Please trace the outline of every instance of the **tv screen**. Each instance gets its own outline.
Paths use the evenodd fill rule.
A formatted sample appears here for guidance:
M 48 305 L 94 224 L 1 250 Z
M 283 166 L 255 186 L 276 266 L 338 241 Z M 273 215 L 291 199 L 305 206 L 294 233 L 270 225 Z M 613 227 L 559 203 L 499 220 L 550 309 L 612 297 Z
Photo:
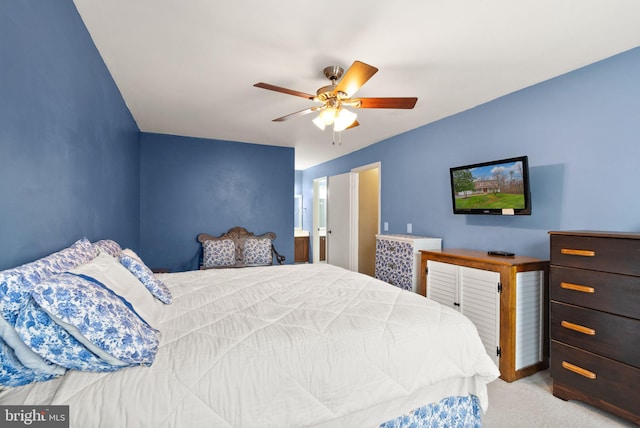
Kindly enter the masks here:
M 528 168 L 528 160 L 527 156 L 511 158 L 450 168 L 450 176 L 454 214 L 483 214 L 506 215 L 527 215 L 531 214 Z

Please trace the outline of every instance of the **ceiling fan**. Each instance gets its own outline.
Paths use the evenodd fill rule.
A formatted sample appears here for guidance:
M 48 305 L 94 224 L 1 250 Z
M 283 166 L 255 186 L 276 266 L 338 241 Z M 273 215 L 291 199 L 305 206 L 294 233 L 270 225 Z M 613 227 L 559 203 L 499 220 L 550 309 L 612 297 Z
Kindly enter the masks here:
M 319 115 L 313 121 L 320 129 L 324 130 L 326 126 L 333 126 L 333 130 L 337 132 L 360 125 L 356 119 L 357 114 L 345 108 L 378 108 L 401 109 L 412 109 L 417 101 L 417 97 L 369 98 L 352 98 L 358 89 L 364 85 L 378 70 L 377 68 L 359 61 L 355 61 L 346 72 L 340 66 L 331 66 L 324 68 L 323 73 L 332 83 L 318 89 L 315 95 L 285 88 L 261 82 L 254 84 L 255 87 L 271 90 L 308 99 L 323 104 L 274 119 L 275 122 L 282 122 L 300 116 L 319 111 Z

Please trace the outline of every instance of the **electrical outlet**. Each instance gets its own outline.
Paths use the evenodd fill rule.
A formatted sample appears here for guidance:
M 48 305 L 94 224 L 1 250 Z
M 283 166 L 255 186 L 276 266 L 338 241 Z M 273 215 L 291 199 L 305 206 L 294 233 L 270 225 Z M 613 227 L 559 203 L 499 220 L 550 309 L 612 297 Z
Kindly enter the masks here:
M 407 225 L 407 233 L 411 234 L 412 232 L 412 225 L 413 224 L 409 223 Z
M 385 232 L 388 231 L 388 222 L 384 222 L 383 227 L 383 228 Z

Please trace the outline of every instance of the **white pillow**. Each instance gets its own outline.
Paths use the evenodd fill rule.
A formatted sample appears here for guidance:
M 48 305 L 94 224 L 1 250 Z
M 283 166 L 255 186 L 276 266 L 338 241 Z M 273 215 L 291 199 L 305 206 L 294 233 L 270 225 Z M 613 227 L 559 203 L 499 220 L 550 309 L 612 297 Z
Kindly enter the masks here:
M 95 259 L 72 270 L 71 272 L 88 276 L 97 280 L 129 302 L 133 307 L 140 317 L 144 319 L 150 326 L 155 327 L 162 321 L 163 311 L 164 305 L 154 297 L 140 281 L 125 267 L 114 257 L 108 254 L 101 252 Z

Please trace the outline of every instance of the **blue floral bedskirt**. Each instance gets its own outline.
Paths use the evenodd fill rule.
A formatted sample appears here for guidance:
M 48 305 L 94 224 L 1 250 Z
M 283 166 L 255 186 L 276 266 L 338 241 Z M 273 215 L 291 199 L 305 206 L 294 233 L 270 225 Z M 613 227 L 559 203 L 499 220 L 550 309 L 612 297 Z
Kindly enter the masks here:
M 481 409 L 478 398 L 472 395 L 466 396 L 447 397 L 439 402 L 423 406 L 412 411 L 380 425 L 381 428 L 453 428 L 481 428 Z

